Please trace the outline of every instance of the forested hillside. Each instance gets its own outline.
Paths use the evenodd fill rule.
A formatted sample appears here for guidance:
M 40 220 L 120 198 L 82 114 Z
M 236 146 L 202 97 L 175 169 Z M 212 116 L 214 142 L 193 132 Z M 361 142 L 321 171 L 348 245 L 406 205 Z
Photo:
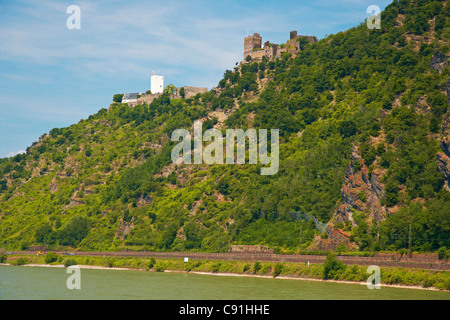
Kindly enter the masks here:
M 245 63 L 225 72 L 217 87 L 192 99 L 170 99 L 168 92 L 149 105 L 139 105 L 133 108 L 118 102 L 67 128 L 53 129 L 28 148 L 26 154 L 0 160 L 0 243 L 4 249 L 26 249 L 34 245 L 46 245 L 50 248 L 72 247 L 87 250 L 160 250 L 226 252 L 232 244 L 260 244 L 275 248 L 277 252 L 295 252 L 319 249 L 338 229 L 349 236 L 352 250 L 396 250 L 408 248 L 410 238 L 412 250 L 426 252 L 450 246 L 450 146 L 449 79 L 450 35 L 450 1 L 410 1 L 393 1 L 381 15 L 381 29 L 368 29 L 363 20 L 360 25 L 307 46 L 295 56 L 287 54 L 280 59 Z M 280 168 L 275 176 L 260 176 L 261 165 L 174 165 L 171 160 L 171 133 L 180 127 L 191 130 L 195 120 L 203 120 L 203 128 L 280 129 Z M 325 233 L 318 225 L 329 225 Z

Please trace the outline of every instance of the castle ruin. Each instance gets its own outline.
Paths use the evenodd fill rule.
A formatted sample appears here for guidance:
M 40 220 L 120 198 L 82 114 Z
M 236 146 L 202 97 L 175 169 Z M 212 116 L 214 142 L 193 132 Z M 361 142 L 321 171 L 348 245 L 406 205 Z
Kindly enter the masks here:
M 298 35 L 296 31 L 291 31 L 289 40 L 286 44 L 280 45 L 274 44 L 267 41 L 264 43 L 264 47 L 262 47 L 262 38 L 259 33 L 255 33 L 251 36 L 245 37 L 244 42 L 244 58 L 243 63 L 246 63 L 248 60 L 253 61 L 251 60 L 261 61 L 263 57 L 270 59 L 280 58 L 285 51 L 294 55 L 301 50 L 301 43 L 308 43 L 310 44 L 318 42 L 317 38 L 314 36 L 310 36 Z

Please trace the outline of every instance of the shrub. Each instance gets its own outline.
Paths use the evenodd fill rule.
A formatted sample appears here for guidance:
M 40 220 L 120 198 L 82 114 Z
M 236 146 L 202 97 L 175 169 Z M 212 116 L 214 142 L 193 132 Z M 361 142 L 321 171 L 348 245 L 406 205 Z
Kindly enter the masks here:
M 76 260 L 72 258 L 69 258 L 64 261 L 64 266 L 67 267 L 74 265 L 78 265 L 77 264 Z
M 167 266 L 161 262 L 157 262 L 159 263 L 156 263 L 155 268 L 156 272 L 164 272 Z
M 253 272 L 254 274 L 258 273 L 258 272 L 261 268 L 261 263 L 258 261 L 257 260 L 254 264 L 253 268 Z
M 0 263 L 6 263 L 8 257 L 7 254 L 0 254 Z
M 107 262 L 107 266 L 110 268 L 114 267 L 114 260 L 113 259 L 109 259 L 105 262 Z
M 367 197 L 364 191 L 362 190 L 358 193 L 358 197 L 362 202 L 366 202 L 367 201 Z
M 448 255 L 446 249 L 446 247 L 441 247 L 440 249 L 439 247 L 438 254 L 438 259 L 442 260 L 444 259 L 448 259 Z
M 148 265 L 149 269 L 151 269 L 156 265 L 156 261 L 154 257 L 151 257 L 150 261 Z
M 341 260 L 337 260 L 336 256 L 332 253 L 328 253 L 325 261 L 323 264 L 323 279 L 326 279 L 325 280 L 334 278 L 341 270 L 345 270 L 346 267 Z
M 45 263 L 48 264 L 55 262 L 58 260 L 58 256 L 57 254 L 53 252 L 48 252 L 50 253 L 47 253 L 44 259 Z
M 273 272 L 273 277 L 277 277 L 283 270 L 283 264 L 279 262 L 277 264 L 276 262 Z
M 268 264 L 264 264 L 261 269 L 261 273 L 263 274 L 267 274 L 269 273 L 271 268 L 271 264 L 270 263 Z
M 217 261 L 213 263 L 212 268 L 212 272 L 215 273 L 219 272 L 221 266 L 221 262 L 219 261 Z
M 24 265 L 29 263 L 28 259 L 25 257 L 20 257 L 20 258 L 16 260 L 15 264 L 19 266 L 20 265 Z

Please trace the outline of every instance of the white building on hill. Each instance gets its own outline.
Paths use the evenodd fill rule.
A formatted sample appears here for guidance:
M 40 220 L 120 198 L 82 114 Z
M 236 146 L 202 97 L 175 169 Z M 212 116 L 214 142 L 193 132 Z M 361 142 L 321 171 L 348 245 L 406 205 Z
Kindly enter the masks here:
M 153 71 L 152 73 L 151 82 L 151 93 L 154 94 L 163 93 L 164 87 L 164 76 L 158 75 L 154 75 Z
M 141 94 L 142 93 L 125 93 L 122 99 L 122 103 L 136 103 L 136 102 L 138 98 Z

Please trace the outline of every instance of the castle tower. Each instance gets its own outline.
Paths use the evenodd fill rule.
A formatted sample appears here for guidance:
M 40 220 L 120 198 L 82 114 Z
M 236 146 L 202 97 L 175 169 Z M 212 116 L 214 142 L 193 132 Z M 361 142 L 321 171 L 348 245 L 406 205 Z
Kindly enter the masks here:
M 253 36 L 249 36 L 245 37 L 244 42 L 244 59 L 249 55 L 252 53 L 254 48 L 261 48 L 262 46 L 262 40 L 261 36 L 257 33 L 254 33 Z
M 163 93 L 164 87 L 164 76 L 158 75 L 154 75 L 154 72 L 152 72 L 151 83 L 151 92 L 152 94 Z
M 290 34 L 290 40 L 293 40 L 297 38 L 297 31 L 293 30 L 295 31 L 291 31 Z

